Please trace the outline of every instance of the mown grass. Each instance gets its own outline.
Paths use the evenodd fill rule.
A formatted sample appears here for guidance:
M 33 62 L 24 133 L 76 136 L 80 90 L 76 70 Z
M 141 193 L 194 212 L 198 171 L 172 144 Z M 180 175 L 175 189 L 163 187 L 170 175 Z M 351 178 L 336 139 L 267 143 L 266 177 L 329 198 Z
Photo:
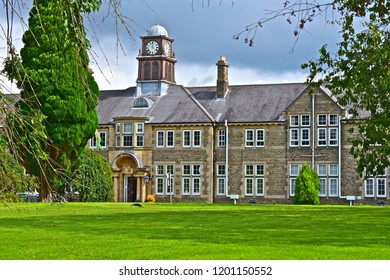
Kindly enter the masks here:
M 135 207 L 130 204 L 118 203 L 67 203 L 63 204 L 23 203 L 21 204 L 0 204 L 0 259 L 49 260 L 69 259 L 76 260 L 94 260 L 145 259 L 150 260 L 163 259 L 196 260 L 225 259 L 235 260 L 272 259 L 283 260 L 294 259 L 303 260 L 314 259 L 349 260 L 363 259 L 390 260 L 390 207 L 360 206 L 305 206 L 283 205 L 223 205 L 189 204 L 144 204 L 144 208 Z

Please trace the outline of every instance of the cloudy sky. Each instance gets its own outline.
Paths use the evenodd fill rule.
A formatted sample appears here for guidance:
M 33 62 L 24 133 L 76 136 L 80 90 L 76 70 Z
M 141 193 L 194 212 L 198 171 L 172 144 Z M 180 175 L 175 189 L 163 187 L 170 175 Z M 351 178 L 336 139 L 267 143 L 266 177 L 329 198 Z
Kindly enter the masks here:
M 141 44 L 140 36 L 146 35 L 148 28 L 156 24 L 160 24 L 166 28 L 170 37 L 175 39 L 173 48 L 176 54 L 177 61 L 176 68 L 176 83 L 188 86 L 214 85 L 216 81 L 216 68 L 215 64 L 222 54 L 226 57 L 230 65 L 229 72 L 230 84 L 301 82 L 305 80 L 305 74 L 300 68 L 301 64 L 318 56 L 318 51 L 321 46 L 326 43 L 331 47 L 335 45 L 338 38 L 338 30 L 325 22 L 332 18 L 331 14 L 318 18 L 308 25 L 306 30 L 302 31 L 297 42 L 294 34 L 294 25 L 289 25 L 286 18 L 272 20 L 257 31 L 253 48 L 243 42 L 244 36 L 234 41 L 233 36 L 244 29 L 248 25 L 266 17 L 270 10 L 278 10 L 282 8 L 284 0 L 244 0 L 238 1 L 226 0 L 128 0 L 122 4 L 121 11 L 130 26 L 131 35 L 123 27 L 116 30 L 113 19 L 106 16 L 109 11 L 105 4 L 101 11 L 93 16 L 92 25 L 88 27 L 90 39 L 93 45 L 92 52 L 96 60 L 92 66 L 97 80 L 101 89 L 122 89 L 135 85 L 137 70 L 137 62 L 136 58 Z M 118 48 L 118 39 L 120 44 Z

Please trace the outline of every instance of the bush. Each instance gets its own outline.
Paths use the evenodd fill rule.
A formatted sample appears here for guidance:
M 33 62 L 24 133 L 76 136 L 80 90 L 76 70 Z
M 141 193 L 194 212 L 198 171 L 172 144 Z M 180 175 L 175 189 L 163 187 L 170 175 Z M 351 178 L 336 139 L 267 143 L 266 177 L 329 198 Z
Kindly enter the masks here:
M 300 173 L 296 179 L 295 193 L 293 198 L 294 204 L 308 204 L 319 205 L 320 201 L 318 195 L 320 188 L 320 183 L 319 178 L 317 174 L 308 164 L 303 164 L 302 168 Z
M 113 201 L 114 192 L 113 190 L 112 171 L 107 159 L 96 152 L 89 150 L 85 150 L 78 159 L 77 168 L 74 174 L 74 179 L 72 182 L 72 188 L 74 192 L 79 192 L 81 202 L 100 202 Z
M 15 193 L 13 192 L 0 192 L 0 202 L 9 203 L 20 202 L 24 200 Z
M 145 198 L 145 202 L 155 202 L 155 197 L 152 195 L 147 195 L 146 200 Z

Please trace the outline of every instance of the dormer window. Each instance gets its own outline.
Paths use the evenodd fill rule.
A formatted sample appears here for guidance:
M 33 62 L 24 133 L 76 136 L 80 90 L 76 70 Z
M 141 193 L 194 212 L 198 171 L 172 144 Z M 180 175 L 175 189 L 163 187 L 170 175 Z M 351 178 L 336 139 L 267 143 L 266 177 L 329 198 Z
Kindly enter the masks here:
M 137 99 L 136 99 L 133 104 L 133 108 L 148 108 L 149 106 L 149 102 L 146 98 L 142 97 Z

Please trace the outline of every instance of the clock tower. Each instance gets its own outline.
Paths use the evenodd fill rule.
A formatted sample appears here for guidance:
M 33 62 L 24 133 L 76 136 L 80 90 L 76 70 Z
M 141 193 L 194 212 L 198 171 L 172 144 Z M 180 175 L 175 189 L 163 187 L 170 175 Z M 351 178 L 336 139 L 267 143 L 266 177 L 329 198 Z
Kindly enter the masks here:
M 166 29 L 160 25 L 154 25 L 148 30 L 147 35 L 141 37 L 142 45 L 137 58 L 138 62 L 137 96 L 146 95 L 158 95 L 158 96 L 166 94 L 167 89 L 169 84 L 175 84 L 175 71 L 174 69 L 176 61 L 172 47 L 173 39 L 169 37 Z

